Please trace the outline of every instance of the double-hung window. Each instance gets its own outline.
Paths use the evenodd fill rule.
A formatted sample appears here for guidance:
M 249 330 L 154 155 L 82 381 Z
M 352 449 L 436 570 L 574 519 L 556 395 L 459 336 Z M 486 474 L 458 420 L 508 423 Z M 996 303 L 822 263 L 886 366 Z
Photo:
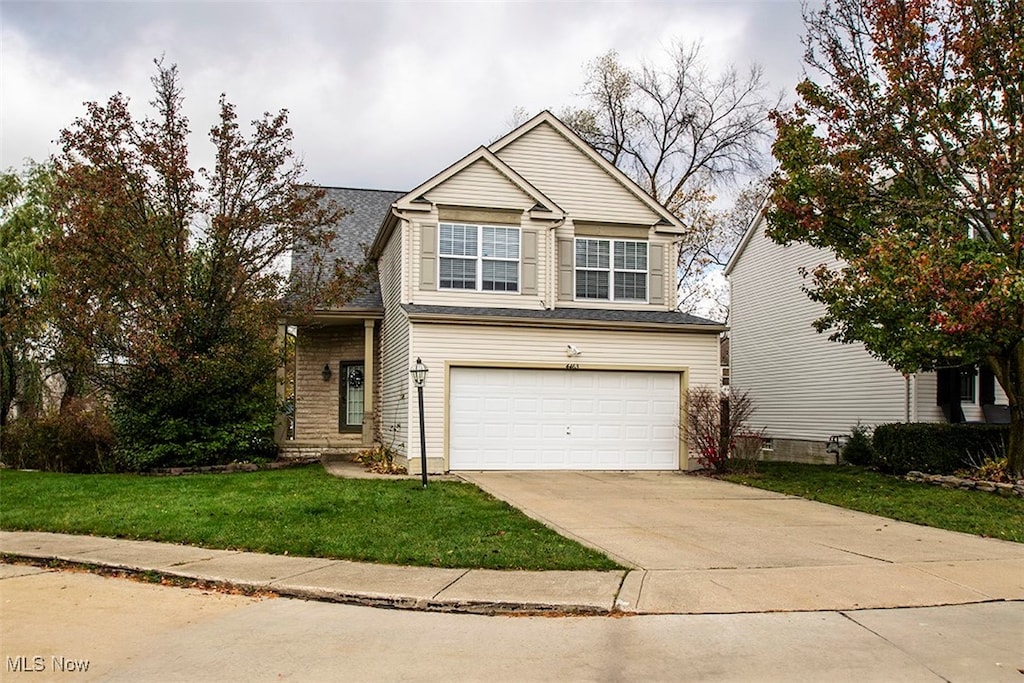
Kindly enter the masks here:
M 643 302 L 647 300 L 648 264 L 648 245 L 645 241 L 600 239 L 596 238 L 577 238 L 575 242 L 575 295 L 577 299 L 586 300 L 638 301 Z
M 520 234 L 519 228 L 481 225 L 441 223 L 439 227 L 439 286 L 443 289 L 458 289 L 482 291 L 519 292 Z

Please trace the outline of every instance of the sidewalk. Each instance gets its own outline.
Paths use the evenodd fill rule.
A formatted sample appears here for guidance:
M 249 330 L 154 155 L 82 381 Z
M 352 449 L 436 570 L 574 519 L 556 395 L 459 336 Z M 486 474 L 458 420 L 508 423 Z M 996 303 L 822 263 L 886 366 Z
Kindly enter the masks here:
M 186 578 L 249 589 L 268 590 L 286 596 L 353 604 L 425 610 L 473 613 L 520 613 L 563 612 L 581 614 L 606 614 L 614 610 L 626 572 L 572 571 L 507 571 L 398 566 L 209 549 L 180 545 L 50 533 L 0 531 L 0 554 L 12 559 L 55 560 L 83 565 Z M 621 604 L 618 609 L 631 612 L 630 605 Z
M 975 563 L 971 584 L 986 583 L 993 589 L 984 591 L 965 587 L 962 577 L 941 577 L 928 573 L 901 578 L 907 583 L 897 603 L 871 604 L 840 586 L 842 600 L 808 589 L 806 572 L 783 569 L 720 572 L 704 570 L 671 573 L 672 591 L 660 586 L 648 571 L 507 571 L 399 566 L 210 549 L 161 543 L 48 533 L 1 531 L 0 553 L 9 560 L 60 561 L 76 564 L 177 577 L 254 590 L 268 590 L 286 596 L 352 604 L 435 611 L 485 614 L 530 613 L 608 614 L 614 612 L 646 614 L 707 614 L 837 610 L 963 604 L 1022 599 L 1020 560 Z M 890 583 L 893 576 L 866 576 L 861 567 L 859 580 L 844 575 L 845 582 Z M 928 591 L 909 590 L 926 578 L 930 582 Z

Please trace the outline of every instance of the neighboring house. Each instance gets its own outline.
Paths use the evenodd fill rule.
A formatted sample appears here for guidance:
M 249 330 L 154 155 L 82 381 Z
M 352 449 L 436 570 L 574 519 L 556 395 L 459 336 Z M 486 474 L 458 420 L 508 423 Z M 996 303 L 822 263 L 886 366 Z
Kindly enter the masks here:
M 816 333 L 811 323 L 825 313 L 823 306 L 810 300 L 802 288 L 810 282 L 799 274 L 801 268 L 812 269 L 822 263 L 834 267 L 839 264 L 833 253 L 798 242 L 783 246 L 766 238 L 764 212 L 758 213 L 725 269 L 731 285 L 730 340 L 730 383 L 733 391 L 748 391 L 754 401 L 753 428 L 764 427 L 772 458 L 813 462 L 835 462 L 835 455 L 827 453 L 826 446 L 831 436 L 845 436 L 858 423 L 866 427 L 896 422 L 984 421 L 1002 413 L 996 406 L 1007 402 L 989 369 L 954 368 L 905 376 L 868 354 L 862 344 L 845 344 L 829 341 L 827 333 Z
M 546 111 L 486 147 L 481 147 L 407 193 L 330 189 L 334 198 L 354 211 L 340 223 L 336 254 L 358 258 L 363 243 L 380 279 L 368 293 L 343 308 L 320 311 L 298 328 L 294 439 L 282 449 L 323 453 L 378 442 L 395 449 L 411 472 L 420 472 L 417 397 L 409 370 L 419 357 L 429 368 L 424 394 L 428 470 L 535 469 L 678 469 L 690 466 L 679 428 L 685 392 L 694 385 L 719 386 L 719 323 L 675 311 L 677 240 L 687 227 Z

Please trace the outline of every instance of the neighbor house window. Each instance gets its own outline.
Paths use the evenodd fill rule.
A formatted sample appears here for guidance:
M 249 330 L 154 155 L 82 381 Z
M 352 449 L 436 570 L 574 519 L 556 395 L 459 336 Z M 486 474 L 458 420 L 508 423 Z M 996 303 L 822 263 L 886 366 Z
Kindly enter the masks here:
M 974 403 L 976 399 L 976 383 L 977 371 L 972 367 L 968 367 L 960 369 L 959 376 L 959 389 L 961 402 Z
M 440 223 L 439 228 L 439 286 L 443 289 L 461 289 L 483 291 L 519 292 L 520 232 L 518 228 L 494 226 Z
M 578 238 L 575 243 L 575 294 L 577 299 L 590 299 L 624 301 L 647 301 L 648 243 L 643 241 Z

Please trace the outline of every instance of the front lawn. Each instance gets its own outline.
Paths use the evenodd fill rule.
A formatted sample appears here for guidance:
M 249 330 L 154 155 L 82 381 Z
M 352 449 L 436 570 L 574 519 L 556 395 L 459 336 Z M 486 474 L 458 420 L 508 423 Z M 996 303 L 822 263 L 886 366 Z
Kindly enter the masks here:
M 757 472 L 753 474 L 731 474 L 724 477 L 728 481 L 798 496 L 851 509 L 918 524 L 1024 543 L 1024 500 L 1014 497 L 1004 497 L 985 492 L 955 490 L 914 482 L 849 465 L 835 466 L 772 462 L 757 463 Z
M 619 569 L 618 565 L 603 555 L 563 537 L 471 485 L 459 482 L 431 482 L 425 491 L 417 480 L 355 480 L 334 478 L 317 466 L 251 473 L 154 477 L 130 475 L 77 475 L 3 470 L 0 474 L 0 528 L 144 539 L 219 548 L 407 565 L 532 570 Z

